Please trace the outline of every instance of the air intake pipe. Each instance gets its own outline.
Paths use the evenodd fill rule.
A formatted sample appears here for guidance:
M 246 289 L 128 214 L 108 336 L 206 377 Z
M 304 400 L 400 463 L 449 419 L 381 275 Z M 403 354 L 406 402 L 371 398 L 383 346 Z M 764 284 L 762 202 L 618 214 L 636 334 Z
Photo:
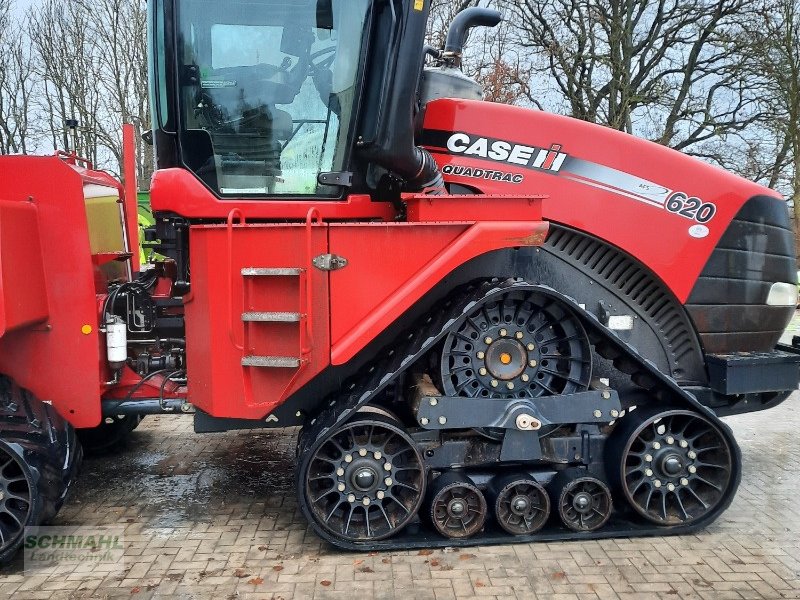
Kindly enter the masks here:
M 496 10 L 477 7 L 471 7 L 459 12 L 452 22 L 449 28 L 442 58 L 455 66 L 460 66 L 464 46 L 470 30 L 475 27 L 481 26 L 494 27 L 502 21 L 502 14 Z
M 434 189 L 444 189 L 443 177 L 435 161 L 428 151 L 415 145 L 415 119 L 419 108 L 418 89 L 425 59 L 424 40 L 430 2 L 426 2 L 419 8 L 421 3 L 393 0 L 380 6 L 382 11 L 378 38 L 391 40 L 388 46 L 374 48 L 373 57 L 374 62 L 367 77 L 370 84 L 363 105 L 378 107 L 372 113 L 376 118 L 371 124 L 369 116 L 358 146 L 361 157 L 382 167 L 402 179 L 404 191 L 416 192 Z

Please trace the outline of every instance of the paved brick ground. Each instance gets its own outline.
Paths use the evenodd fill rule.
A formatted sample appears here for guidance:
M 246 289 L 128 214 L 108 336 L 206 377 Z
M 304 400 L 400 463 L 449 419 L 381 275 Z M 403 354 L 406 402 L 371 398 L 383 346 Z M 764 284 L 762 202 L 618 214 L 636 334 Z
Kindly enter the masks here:
M 129 448 L 112 458 L 88 459 L 78 485 L 57 524 L 124 525 L 127 545 L 125 572 L 64 568 L 23 576 L 19 563 L 0 571 L 0 596 L 18 598 L 363 598 L 442 599 L 457 598 L 651 599 L 800 598 L 800 463 L 798 394 L 774 410 L 730 419 L 744 451 L 744 478 L 736 500 L 720 520 L 705 532 L 694 536 L 472 548 L 462 551 L 406 551 L 365 555 L 334 551 L 309 532 L 296 507 L 292 492 L 293 432 L 228 433 L 195 437 L 188 417 L 149 417 L 134 434 Z

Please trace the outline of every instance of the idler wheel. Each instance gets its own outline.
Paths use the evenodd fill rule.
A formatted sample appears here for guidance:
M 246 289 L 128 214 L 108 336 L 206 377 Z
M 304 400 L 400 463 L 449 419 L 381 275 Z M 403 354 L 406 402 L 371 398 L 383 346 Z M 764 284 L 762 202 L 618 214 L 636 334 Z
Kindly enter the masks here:
M 305 498 L 311 517 L 322 527 L 334 536 L 347 541 L 371 541 L 384 539 L 398 532 L 415 517 L 424 497 L 425 473 L 421 454 L 415 444 L 398 422 L 378 413 L 358 417 L 327 436 L 316 448 L 305 473 Z
M 482 530 L 485 523 L 487 512 L 487 504 L 483 494 L 465 474 L 454 472 L 448 472 L 439 476 L 432 484 L 427 515 L 434 528 L 442 535 L 449 538 L 462 539 L 470 537 Z
M 551 485 L 553 496 L 561 521 L 570 529 L 580 532 L 594 531 L 602 527 L 608 520 L 612 511 L 612 500 L 611 493 L 607 485 L 595 477 L 584 475 L 582 471 L 564 471 L 555 477 Z
M 627 415 L 612 436 L 613 462 L 609 469 L 615 474 L 624 496 L 633 508 L 648 521 L 661 525 L 676 525 L 693 521 L 715 510 L 726 499 L 732 480 L 732 451 L 725 437 L 716 425 L 698 413 L 686 410 L 673 410 L 639 409 Z
M 544 488 L 533 478 L 525 474 L 510 474 L 496 477 L 492 480 L 489 486 L 489 492 L 495 517 L 499 525 L 507 532 L 513 535 L 525 535 L 537 532 L 544 526 L 548 519 L 550 512 L 550 499 Z

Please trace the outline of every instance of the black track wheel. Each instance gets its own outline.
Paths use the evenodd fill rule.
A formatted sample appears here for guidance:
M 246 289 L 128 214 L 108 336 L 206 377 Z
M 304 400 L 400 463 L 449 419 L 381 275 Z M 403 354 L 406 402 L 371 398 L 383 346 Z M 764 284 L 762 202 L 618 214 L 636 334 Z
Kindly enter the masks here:
M 618 483 L 625 498 L 634 510 L 650 522 L 666 526 L 688 523 L 715 512 L 731 496 L 735 482 L 733 466 L 735 451 L 729 446 L 728 439 L 715 423 L 695 411 L 680 409 L 639 408 L 627 414 L 612 434 L 610 471 Z
M 88 455 L 98 455 L 116 451 L 122 447 L 130 433 L 138 426 L 142 419 L 140 415 L 115 415 L 104 418 L 98 427 L 77 430 L 78 437 L 84 449 Z
M 63 504 L 68 490 L 77 474 L 82 456 L 82 450 L 72 426 L 58 415 L 50 405 L 40 401 L 27 391 L 19 387 L 8 378 L 0 375 L 0 564 L 5 564 L 13 558 L 23 541 L 24 528 L 46 523 L 54 517 Z
M 483 529 L 487 514 L 487 503 L 483 494 L 465 474 L 453 471 L 441 475 L 432 483 L 426 516 L 435 529 L 442 535 L 449 538 L 460 539 L 469 538 Z
M 611 493 L 607 485 L 595 477 L 587 475 L 585 471 L 569 469 L 556 475 L 551 483 L 550 488 L 557 512 L 563 524 L 573 531 L 584 532 L 594 531 L 602 527 L 608 520 L 612 512 L 612 500 Z
M 316 443 L 308 460 L 302 460 L 299 474 L 300 504 L 308 519 L 330 537 L 350 542 L 365 542 L 381 540 L 396 534 L 416 516 L 424 497 L 426 479 L 423 459 L 416 445 L 399 422 L 380 414 L 360 413 L 354 420 L 343 425 Z
M 526 474 L 508 474 L 493 478 L 490 483 L 488 493 L 496 520 L 503 529 L 513 535 L 528 535 L 539 531 L 547 522 L 550 512 L 550 499 L 543 486 Z

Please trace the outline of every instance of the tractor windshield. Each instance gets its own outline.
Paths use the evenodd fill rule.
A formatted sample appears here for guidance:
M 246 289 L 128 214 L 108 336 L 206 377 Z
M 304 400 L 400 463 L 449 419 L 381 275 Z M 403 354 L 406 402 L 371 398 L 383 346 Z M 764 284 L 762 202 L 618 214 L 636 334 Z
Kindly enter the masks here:
M 180 95 L 180 142 L 185 164 L 221 196 L 272 195 L 339 195 L 339 188 L 318 184 L 318 174 L 345 170 L 357 99 L 370 0 L 245 0 L 221 2 L 217 0 L 184 0 L 178 4 Z

